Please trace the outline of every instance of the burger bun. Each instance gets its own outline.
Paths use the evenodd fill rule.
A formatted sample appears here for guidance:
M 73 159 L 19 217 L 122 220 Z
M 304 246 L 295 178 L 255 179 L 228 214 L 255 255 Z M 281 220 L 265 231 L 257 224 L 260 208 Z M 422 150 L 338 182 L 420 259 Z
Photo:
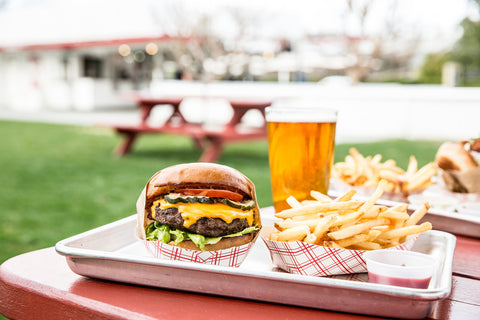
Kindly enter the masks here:
M 443 170 L 451 170 L 464 171 L 478 167 L 478 165 L 473 157 L 468 150 L 465 149 L 464 143 L 460 142 L 444 142 L 440 147 L 437 152 L 435 159 L 437 166 Z
M 159 195 L 167 193 L 180 187 L 194 187 L 203 185 L 241 193 L 251 198 L 254 198 L 254 185 L 250 180 L 237 170 L 227 166 L 211 163 L 187 163 L 172 166 L 159 171 L 151 178 L 147 185 L 147 198 L 154 198 Z
M 230 248 L 244 245 L 249 243 L 253 241 L 255 237 L 258 232 L 251 233 L 235 237 L 226 237 L 222 238 L 218 243 L 205 245 L 205 251 L 216 251 Z M 190 250 L 201 251 L 201 249 L 196 246 L 192 241 L 188 240 L 189 241 L 183 241 L 177 244 L 170 242 L 169 245 L 176 246 L 181 248 Z

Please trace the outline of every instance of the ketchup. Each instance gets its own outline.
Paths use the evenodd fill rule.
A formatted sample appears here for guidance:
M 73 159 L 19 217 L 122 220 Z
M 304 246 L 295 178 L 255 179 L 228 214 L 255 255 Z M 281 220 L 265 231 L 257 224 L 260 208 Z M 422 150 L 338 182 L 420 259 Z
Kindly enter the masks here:
M 388 276 L 380 275 L 374 273 L 368 272 L 370 282 L 398 286 L 413 288 L 423 289 L 427 289 L 431 279 L 431 277 L 423 279 L 398 278 Z

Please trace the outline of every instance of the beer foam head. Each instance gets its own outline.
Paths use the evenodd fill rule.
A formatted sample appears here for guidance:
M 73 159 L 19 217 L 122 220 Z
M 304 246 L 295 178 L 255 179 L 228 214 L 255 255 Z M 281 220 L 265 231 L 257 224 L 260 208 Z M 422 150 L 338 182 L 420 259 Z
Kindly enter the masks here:
M 309 99 L 283 99 L 274 102 L 271 107 L 266 108 L 266 118 L 268 122 L 336 122 L 337 118 L 337 111 L 334 109 L 326 108 L 319 106 L 320 102 Z

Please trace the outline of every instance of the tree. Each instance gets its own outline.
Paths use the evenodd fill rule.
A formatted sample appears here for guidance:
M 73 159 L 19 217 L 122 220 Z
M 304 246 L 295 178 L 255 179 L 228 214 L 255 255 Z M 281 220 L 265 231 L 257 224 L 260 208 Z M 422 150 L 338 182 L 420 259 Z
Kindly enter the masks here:
M 477 8 L 479 11 L 480 13 L 480 0 L 471 0 L 471 2 L 475 3 L 477 7 Z
M 350 30 L 344 29 L 344 34 L 348 40 L 346 50 L 346 54 L 351 57 L 353 62 L 346 70 L 347 75 L 351 78 L 354 83 L 365 80 L 372 72 L 381 69 L 396 69 L 405 67 L 413 56 L 421 37 L 419 32 L 411 32 L 414 27 L 401 19 L 397 12 L 398 5 L 398 1 L 394 0 L 386 2 L 383 0 L 346 0 L 346 9 L 343 15 L 343 26 L 349 25 L 354 27 Z M 374 25 L 377 27 L 370 31 L 368 27 Z
M 466 17 L 461 23 L 463 31 L 462 37 L 456 42 L 450 54 L 451 60 L 458 62 L 465 68 L 480 68 L 480 21 L 478 22 L 473 21 Z
M 173 1 L 167 5 L 163 4 L 156 7 L 156 18 L 158 25 L 166 27 L 173 26 L 174 34 L 182 39 L 171 42 L 168 47 L 163 48 L 169 60 L 174 62 L 179 68 L 178 72 L 188 72 L 196 80 L 208 81 L 212 79 L 230 76 L 230 69 L 240 70 L 238 78 L 246 77 L 248 72 L 248 52 L 242 52 L 242 48 L 238 46 L 242 39 L 249 36 L 249 33 L 254 33 L 259 24 L 264 21 L 264 15 L 253 9 L 245 9 L 227 6 L 217 8 L 230 18 L 230 22 L 237 33 L 232 41 L 225 41 L 214 27 L 216 11 L 193 10 L 180 1 Z
M 419 82 L 423 83 L 440 84 L 442 81 L 442 69 L 444 64 L 448 59 L 448 53 L 432 53 L 427 55 L 423 64 L 420 69 Z

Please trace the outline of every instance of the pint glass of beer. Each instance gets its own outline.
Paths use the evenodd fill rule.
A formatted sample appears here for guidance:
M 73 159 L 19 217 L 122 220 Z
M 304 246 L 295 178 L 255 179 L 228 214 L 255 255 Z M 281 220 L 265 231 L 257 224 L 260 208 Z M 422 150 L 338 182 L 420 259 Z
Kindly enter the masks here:
M 333 161 L 337 112 L 331 109 L 325 109 L 314 107 L 302 107 L 298 105 L 282 103 L 278 105 L 274 104 L 266 110 L 266 114 L 268 134 L 269 160 L 274 208 L 278 212 L 291 207 L 285 202 L 289 196 L 293 196 L 300 201 L 310 198 L 310 191 L 314 190 L 326 194 L 329 186 L 330 172 Z

